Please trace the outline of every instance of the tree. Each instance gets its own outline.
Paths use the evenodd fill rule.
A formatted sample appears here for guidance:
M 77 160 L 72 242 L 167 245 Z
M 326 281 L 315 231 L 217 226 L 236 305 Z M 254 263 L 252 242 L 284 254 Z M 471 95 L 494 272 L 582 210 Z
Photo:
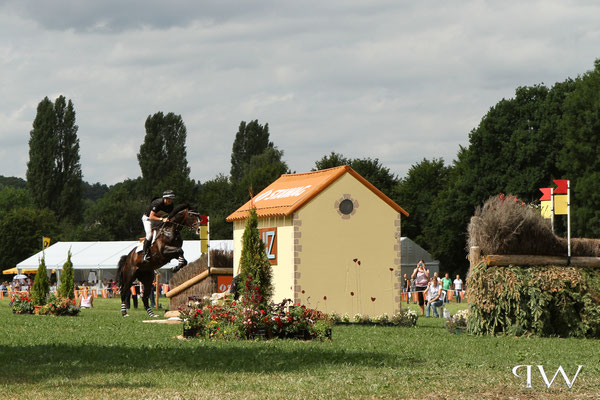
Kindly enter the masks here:
M 32 289 L 32 296 L 33 304 L 39 306 L 45 305 L 47 296 L 49 292 L 49 281 L 45 264 L 45 259 L 43 256 L 40 262 L 38 268 L 34 281 Z
M 27 189 L 23 189 L 17 188 L 10 186 L 4 186 L 0 191 L 0 215 L 4 215 L 9 211 L 15 208 L 29 207 L 33 207 L 33 200 L 30 193 Z
M 381 164 L 377 158 L 374 159 L 368 158 L 361 159 L 357 158 L 351 161 L 351 167 L 364 178 L 388 196 L 391 196 L 393 190 L 399 181 L 396 175 L 391 173 L 389 169 Z
M 265 245 L 261 239 L 257 228 L 258 224 L 258 218 L 255 209 L 252 209 L 247 219 L 242 241 L 242 250 L 240 262 L 241 285 L 240 294 L 248 301 L 262 307 L 266 307 L 270 300 L 273 292 L 272 282 L 272 267 L 266 256 Z
M 388 196 L 392 195 L 394 189 L 399 182 L 398 177 L 390 172 L 389 168 L 382 165 L 377 158 L 373 159 L 369 158 L 360 158 L 350 159 L 339 153 L 332 152 L 328 155 L 324 156 L 319 160 L 315 162 L 315 167 L 313 171 L 326 169 L 345 165 L 349 165 L 360 175 Z
M 89 225 L 92 230 L 101 232 L 107 237 L 102 240 L 134 240 L 144 235 L 143 227 L 141 221 L 141 217 L 147 204 L 133 196 L 130 189 L 132 185 L 136 185 L 131 181 L 127 181 L 112 187 L 108 193 L 87 211 L 86 219 Z
M 82 207 L 82 177 L 79 152 L 79 141 L 77 137 L 78 128 L 75 124 L 75 111 L 70 99 L 67 104 L 65 96 L 59 96 L 54 104 L 46 97 L 38 104 L 37 112 L 30 135 L 29 148 L 29 161 L 27 165 L 27 181 L 36 207 L 52 209 L 60 219 L 80 220 Z
M 210 233 L 211 239 L 222 240 L 233 238 L 233 234 L 232 223 L 226 222 L 225 218 L 237 209 L 240 205 L 235 199 L 233 186 L 225 175 L 221 174 L 211 180 L 204 182 L 199 197 L 199 208 L 200 214 L 210 215 Z
M 241 204 L 249 199 L 249 188 L 256 195 L 283 174 L 289 173 L 289 169 L 286 163 L 282 161 L 283 151 L 279 150 L 275 147 L 269 147 L 262 153 L 252 157 L 246 168 L 243 176 L 234 186 L 236 190 L 236 197 Z
M 60 285 L 58 289 L 58 295 L 65 298 L 74 299 L 74 274 L 73 265 L 71 259 L 71 251 L 69 250 L 67 259 L 63 266 Z
M 269 141 L 269 128 L 268 123 L 263 126 L 258 123 L 258 119 L 246 124 L 245 120 L 241 122 L 232 147 L 230 178 L 232 183 L 236 183 L 243 178 L 246 173 L 247 168 L 252 158 L 263 153 L 269 148 L 274 147 L 272 142 Z
M 432 210 L 432 202 L 437 197 L 439 192 L 447 187 L 449 176 L 450 168 L 444 165 L 444 159 L 435 159 L 431 160 L 423 159 L 421 162 L 411 166 L 407 174 L 394 189 L 392 197 L 394 201 L 400 205 L 409 212 L 410 216 L 402 221 L 402 235 L 409 237 L 425 249 L 430 249 L 430 244 L 423 232 Z
M 19 262 L 41 250 L 42 245 L 41 241 L 43 236 L 55 237 L 58 233 L 57 224 L 57 219 L 54 213 L 48 209 L 37 209 L 29 207 L 19 207 L 11 210 L 0 216 L 0 265 L 4 266 L 13 267 Z
M 319 160 L 315 162 L 315 168 L 312 169 L 312 171 L 322 170 L 345 165 L 350 165 L 352 161 L 348 159 L 341 154 L 332 152 L 328 155 L 324 156 Z
M 575 81 L 575 87 L 564 100 L 564 113 L 560 122 L 564 149 L 560 152 L 559 165 L 562 171 L 562 176 L 557 176 L 558 179 L 571 179 L 572 229 L 573 235 L 584 237 L 600 237 L 600 197 L 598 187 L 600 180 L 600 161 L 598 157 L 600 150 L 600 59 L 596 59 L 594 70 L 589 71 Z
M 189 181 L 190 169 L 187 162 L 186 142 L 187 132 L 185 125 L 180 115 L 176 115 L 171 112 L 166 115 L 160 112 L 147 117 L 145 124 L 146 135 L 137 155 L 142 174 L 142 181 L 143 191 L 146 196 L 157 195 L 169 188 L 178 193 L 184 192 Z

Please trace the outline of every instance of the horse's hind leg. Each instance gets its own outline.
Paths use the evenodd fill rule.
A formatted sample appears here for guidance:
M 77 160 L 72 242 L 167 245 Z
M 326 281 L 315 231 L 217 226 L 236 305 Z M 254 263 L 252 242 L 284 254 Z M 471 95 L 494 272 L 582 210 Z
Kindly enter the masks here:
M 127 306 L 129 302 L 131 294 L 130 288 L 134 279 L 135 274 L 132 267 L 126 263 L 121 272 L 122 285 L 121 288 L 121 312 L 123 317 L 129 316 L 127 310 Z
M 122 288 L 121 289 L 121 312 L 123 317 L 125 317 L 129 316 L 127 310 L 127 303 L 129 299 L 130 293 L 130 282 L 124 282 L 124 284 Z
M 142 300 L 145 308 L 150 318 L 157 318 L 158 316 L 153 313 L 152 309 L 149 305 L 149 301 L 148 301 L 150 294 L 152 290 L 152 286 L 154 279 L 154 271 L 146 271 L 142 273 L 138 273 L 138 278 L 144 286 L 143 295 Z

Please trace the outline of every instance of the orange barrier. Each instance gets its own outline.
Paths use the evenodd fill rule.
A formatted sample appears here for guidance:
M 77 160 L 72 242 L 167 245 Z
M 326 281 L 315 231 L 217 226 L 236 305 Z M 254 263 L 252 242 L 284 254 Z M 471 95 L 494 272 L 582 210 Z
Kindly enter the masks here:
M 136 294 L 135 286 L 131 286 L 130 291 L 132 296 L 135 296 Z
M 108 298 L 107 289 L 102 289 L 102 298 L 106 298 L 104 299 Z

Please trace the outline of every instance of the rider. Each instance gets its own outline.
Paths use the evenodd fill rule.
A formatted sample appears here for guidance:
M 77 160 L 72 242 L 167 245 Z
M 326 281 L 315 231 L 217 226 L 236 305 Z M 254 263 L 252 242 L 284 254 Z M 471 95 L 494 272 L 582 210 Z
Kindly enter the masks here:
M 163 192 L 162 197 L 154 198 L 151 204 L 144 214 L 142 218 L 143 223 L 146 234 L 143 246 L 144 256 L 142 261 L 148 261 L 150 258 L 150 253 L 152 237 L 152 221 L 168 222 L 168 215 L 173 209 L 173 200 L 176 196 L 172 190 L 167 190 Z

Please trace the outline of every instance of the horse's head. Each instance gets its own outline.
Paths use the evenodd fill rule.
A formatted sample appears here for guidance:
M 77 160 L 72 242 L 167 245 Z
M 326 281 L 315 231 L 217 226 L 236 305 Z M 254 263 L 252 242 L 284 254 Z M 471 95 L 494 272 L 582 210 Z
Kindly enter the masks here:
M 187 204 L 182 204 L 175 207 L 169 216 L 169 220 L 175 224 L 180 227 L 186 226 L 196 230 L 200 227 L 200 216 L 198 212 Z

